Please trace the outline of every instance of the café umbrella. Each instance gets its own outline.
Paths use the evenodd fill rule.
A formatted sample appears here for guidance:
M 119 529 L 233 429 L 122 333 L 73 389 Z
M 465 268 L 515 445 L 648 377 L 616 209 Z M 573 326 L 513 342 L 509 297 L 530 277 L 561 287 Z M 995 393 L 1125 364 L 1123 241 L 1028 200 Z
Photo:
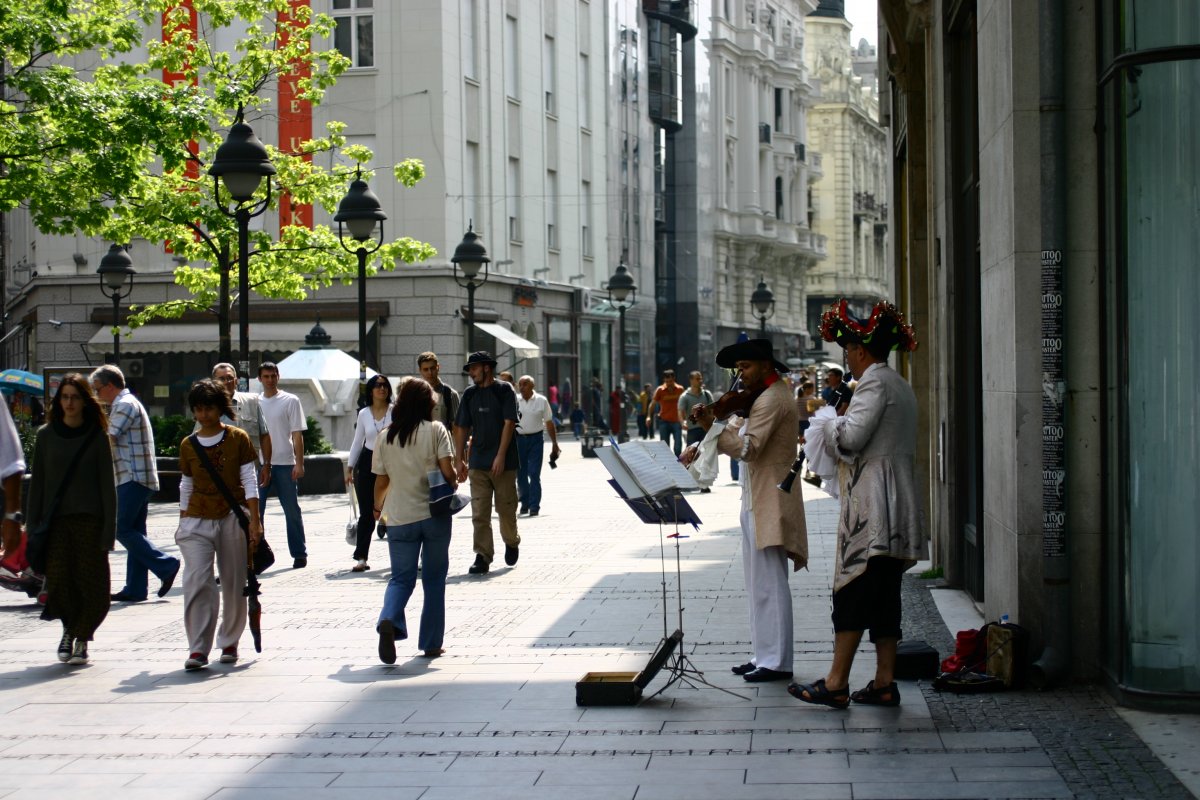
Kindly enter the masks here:
M 44 390 L 44 382 L 42 376 L 28 371 L 17 369 L 6 369 L 0 372 L 0 388 L 24 392 L 31 394 L 42 394 Z

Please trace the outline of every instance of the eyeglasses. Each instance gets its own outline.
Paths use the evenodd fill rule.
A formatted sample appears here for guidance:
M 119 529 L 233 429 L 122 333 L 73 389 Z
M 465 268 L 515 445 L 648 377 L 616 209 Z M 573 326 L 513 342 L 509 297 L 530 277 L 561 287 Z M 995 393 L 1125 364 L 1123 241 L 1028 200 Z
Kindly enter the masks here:
M 236 383 L 237 381 L 236 376 L 229 375 L 225 375 L 216 379 L 218 381 L 224 383 Z

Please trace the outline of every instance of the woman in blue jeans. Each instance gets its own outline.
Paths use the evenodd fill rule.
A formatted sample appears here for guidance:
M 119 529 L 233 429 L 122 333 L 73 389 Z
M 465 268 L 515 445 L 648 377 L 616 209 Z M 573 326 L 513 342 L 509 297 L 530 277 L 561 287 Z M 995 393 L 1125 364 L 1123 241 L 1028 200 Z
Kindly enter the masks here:
M 401 383 L 388 428 L 379 434 L 373 450 L 372 472 L 377 476 L 374 493 L 374 517 L 387 525 L 391 573 L 377 627 L 381 662 L 394 665 L 396 658 L 395 640 L 409 637 L 405 608 L 415 588 L 419 560 L 424 600 L 417 643 L 426 658 L 441 656 L 445 626 L 445 594 L 451 526 L 451 517 L 433 518 L 429 512 L 429 472 L 439 470 L 452 487 L 458 486 L 451 464 L 452 448 L 449 434 L 441 422 L 431 420 L 436 398 L 430 385 L 421 378 L 405 378 Z

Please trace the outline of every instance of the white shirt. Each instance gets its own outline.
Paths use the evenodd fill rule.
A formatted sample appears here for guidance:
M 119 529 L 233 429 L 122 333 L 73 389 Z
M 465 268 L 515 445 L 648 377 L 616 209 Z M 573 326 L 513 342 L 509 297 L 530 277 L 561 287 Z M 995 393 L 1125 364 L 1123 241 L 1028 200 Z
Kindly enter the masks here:
M 24 473 L 26 468 L 21 441 L 9 411 L 6 403 L 0 400 L 0 478 L 6 478 L 13 474 Z
M 307 426 L 300 400 L 296 395 L 281 390 L 271 397 L 262 394 L 260 401 L 260 408 L 272 441 L 272 457 L 271 462 L 273 466 L 295 466 L 295 457 L 291 434 L 306 430 Z
M 518 405 L 518 423 L 516 427 L 516 433 L 528 435 L 543 432 L 547 423 L 553 419 L 548 400 L 541 394 L 534 392 L 527 401 L 518 391 L 517 395 Z
M 381 420 L 376 420 L 371 406 L 367 406 L 359 410 L 355 430 L 355 435 L 349 453 L 348 466 L 355 467 L 364 447 L 369 451 L 373 451 L 378 434 L 390 427 L 393 404 L 390 403 Z

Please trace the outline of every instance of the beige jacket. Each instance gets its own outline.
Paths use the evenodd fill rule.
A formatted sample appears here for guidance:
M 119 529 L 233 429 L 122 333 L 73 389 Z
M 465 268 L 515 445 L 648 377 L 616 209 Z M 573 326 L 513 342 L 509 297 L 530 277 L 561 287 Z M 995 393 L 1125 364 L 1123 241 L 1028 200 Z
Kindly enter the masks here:
M 777 485 L 785 478 L 797 457 L 798 432 L 798 416 L 794 399 L 785 381 L 779 380 L 766 389 L 755 401 L 746 420 L 733 420 L 717 439 L 719 453 L 741 460 L 748 473 L 757 547 L 783 546 L 789 557 L 797 560 L 800 566 L 806 566 L 808 553 L 806 524 L 802 493 L 797 486 L 788 494 L 780 490 Z

